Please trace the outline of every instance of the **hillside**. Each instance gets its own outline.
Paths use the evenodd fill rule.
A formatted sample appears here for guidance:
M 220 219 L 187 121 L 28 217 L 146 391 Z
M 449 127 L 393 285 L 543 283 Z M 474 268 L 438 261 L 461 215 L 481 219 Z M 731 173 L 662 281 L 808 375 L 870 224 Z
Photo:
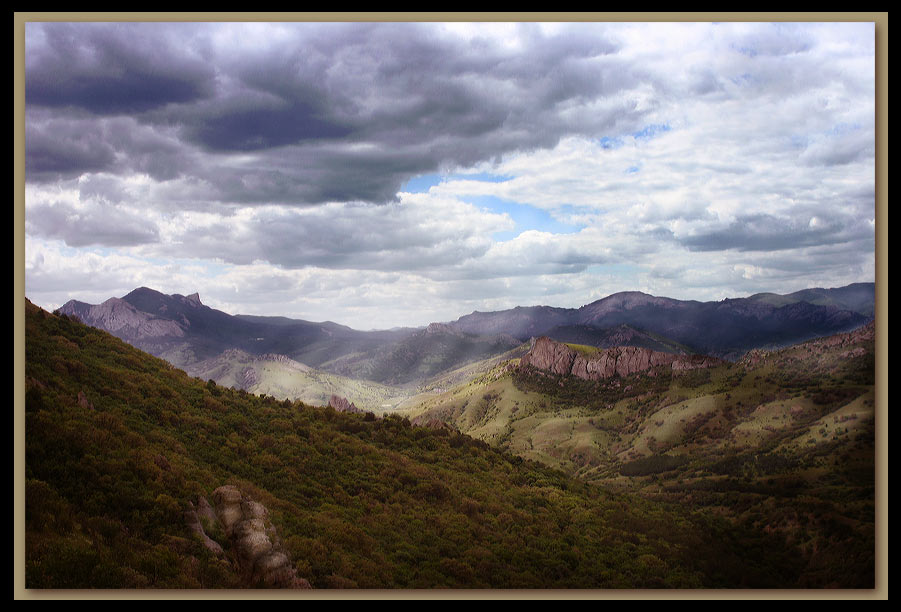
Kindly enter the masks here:
M 278 559 L 289 583 L 323 588 L 525 588 L 758 587 L 797 586 L 801 570 L 797 553 L 775 534 L 737 528 L 716 516 L 599 488 L 449 430 L 415 427 L 399 416 L 379 418 L 252 395 L 199 380 L 103 332 L 26 305 L 26 363 L 25 568 L 27 588 L 229 588 L 261 585 L 261 567 L 242 565 L 244 547 L 233 536 L 242 516 L 259 516 L 273 547 L 264 559 Z M 220 521 L 209 520 L 209 506 L 215 506 Z
M 468 383 L 427 398 L 408 412 L 414 423 L 440 420 L 493 446 L 542 463 L 603 486 L 694 507 L 715 509 L 744 527 L 780 533 L 796 544 L 807 565 L 801 582 L 811 585 L 872 584 L 874 540 L 874 326 L 870 324 L 851 333 L 828 337 L 776 351 L 752 351 L 736 364 L 712 361 L 697 370 L 676 370 L 679 357 L 658 353 L 663 361 L 630 359 L 631 370 L 577 367 L 580 359 L 602 364 L 613 350 L 564 345 L 548 340 L 538 342 L 520 359 L 501 364 Z M 578 375 L 586 371 L 598 372 L 596 376 Z
M 312 368 L 282 355 L 265 354 L 255 355 L 232 348 L 216 357 L 186 366 L 185 370 L 189 375 L 205 380 L 212 380 L 225 387 L 234 387 L 256 395 L 267 395 L 280 399 L 289 399 L 315 405 L 326 405 L 332 395 L 339 394 L 363 409 L 377 413 L 392 409 L 412 395 L 413 390 L 396 386 L 389 386 L 361 379 L 353 379 Z

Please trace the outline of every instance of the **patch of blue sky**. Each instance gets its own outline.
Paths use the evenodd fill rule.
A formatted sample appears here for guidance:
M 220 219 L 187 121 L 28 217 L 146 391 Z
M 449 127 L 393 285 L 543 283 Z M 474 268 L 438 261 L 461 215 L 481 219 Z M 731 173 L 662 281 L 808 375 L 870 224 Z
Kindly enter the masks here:
M 649 140 L 671 130 L 671 126 L 667 123 L 663 124 L 650 124 L 630 135 L 636 140 Z M 622 137 L 616 136 L 604 136 L 597 140 L 602 149 L 609 150 L 617 149 L 625 145 L 625 141 Z
M 106 257 L 118 254 L 116 249 L 109 247 L 94 246 L 84 247 L 71 247 L 65 244 L 61 250 L 67 256 L 71 256 L 77 253 L 82 253 L 86 251 L 98 255 L 102 257 Z
M 593 264 L 586 269 L 586 272 L 594 274 L 607 274 L 619 277 L 636 277 L 640 274 L 646 272 L 643 268 L 635 264 L 627 263 L 610 263 L 608 264 Z
M 235 267 L 219 260 L 197 259 L 167 259 L 156 257 L 141 257 L 142 260 L 158 268 L 163 269 L 172 267 L 177 268 L 201 269 L 207 278 L 216 277 L 229 271 Z
M 739 86 L 748 85 L 753 81 L 754 77 L 749 73 L 744 73 L 736 76 L 730 77 L 729 76 L 729 80 L 734 84 Z
M 626 169 L 625 174 L 629 174 L 638 173 L 641 169 L 639 165 L 633 165 Z
M 807 136 L 797 135 L 791 135 L 790 141 L 792 148 L 799 149 L 804 149 L 809 145 L 809 140 Z
M 847 134 L 854 131 L 859 131 L 863 126 L 857 122 L 850 123 L 844 122 L 839 122 L 826 132 L 830 135 L 840 135 Z
M 434 173 L 421 175 L 410 179 L 401 187 L 400 191 L 410 193 L 426 193 L 432 187 L 451 180 L 471 180 L 496 183 L 502 182 L 512 179 L 512 176 L 501 175 L 484 172 L 479 173 L 465 173 L 443 174 Z
M 604 136 L 598 140 L 598 144 L 604 149 L 610 150 L 619 148 L 623 146 L 624 142 L 622 138 L 618 137 L 612 137 Z
M 649 140 L 661 134 L 671 130 L 671 126 L 668 124 L 649 124 L 641 130 L 634 133 L 633 136 L 636 140 Z
M 408 193 L 426 193 L 431 187 L 439 184 L 443 177 L 439 174 L 426 174 L 411 178 L 401 187 L 400 191 Z
M 581 231 L 585 226 L 566 223 L 557 219 L 547 211 L 533 206 L 489 195 L 463 197 L 460 199 L 487 211 L 502 214 L 507 214 L 515 223 L 515 229 L 493 233 L 492 238 L 498 242 L 502 242 L 510 240 L 529 230 L 534 230 L 556 234 L 572 234 Z
M 620 264 L 610 263 L 604 264 L 594 264 L 589 266 L 585 271 L 586 274 L 593 275 L 604 279 L 609 282 L 615 280 L 617 286 L 629 286 L 636 287 L 641 285 L 644 276 L 647 270 L 635 264 L 623 263 Z M 607 291 L 608 296 L 616 291 Z

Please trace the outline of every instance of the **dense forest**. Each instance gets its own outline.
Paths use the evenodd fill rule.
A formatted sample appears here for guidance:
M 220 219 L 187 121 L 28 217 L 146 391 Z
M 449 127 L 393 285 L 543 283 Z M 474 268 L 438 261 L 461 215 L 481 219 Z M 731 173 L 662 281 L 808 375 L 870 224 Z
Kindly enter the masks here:
M 803 560 L 779 535 L 736 527 L 716 514 L 602 489 L 447 429 L 412 426 L 404 417 L 346 413 L 229 389 L 197 379 L 102 332 L 26 304 L 26 588 L 231 588 L 259 586 L 242 582 L 232 566 L 214 558 L 184 523 L 187 503 L 228 483 L 266 506 L 299 574 L 315 588 L 623 588 L 796 587 Z M 210 533 L 228 553 L 230 542 L 220 534 Z

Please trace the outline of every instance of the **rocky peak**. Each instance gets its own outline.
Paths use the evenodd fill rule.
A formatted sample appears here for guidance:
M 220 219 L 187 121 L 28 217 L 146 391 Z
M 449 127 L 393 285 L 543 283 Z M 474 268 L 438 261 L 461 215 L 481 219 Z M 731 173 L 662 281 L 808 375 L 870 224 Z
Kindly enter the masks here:
M 199 293 L 195 292 L 195 293 L 184 297 L 183 300 L 187 303 L 193 306 L 203 306 L 199 296 Z

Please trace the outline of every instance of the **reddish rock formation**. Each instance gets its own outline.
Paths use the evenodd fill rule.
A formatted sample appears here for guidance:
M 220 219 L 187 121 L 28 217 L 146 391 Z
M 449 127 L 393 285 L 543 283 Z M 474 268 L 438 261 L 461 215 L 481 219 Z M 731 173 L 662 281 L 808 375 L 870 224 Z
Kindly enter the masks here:
M 329 402 L 329 406 L 339 412 L 363 413 L 364 411 L 356 407 L 355 405 L 345 398 L 337 395 L 331 395 Z
M 532 367 L 559 375 L 572 375 L 585 380 L 596 380 L 610 378 L 616 376 L 623 377 L 639 372 L 651 371 L 658 366 L 667 366 L 675 373 L 701 368 L 711 367 L 723 362 L 713 357 L 698 355 L 680 355 L 661 352 L 639 347 L 616 347 L 598 350 L 596 354 L 586 356 L 564 344 L 544 336 L 533 341 L 531 348 L 521 359 L 520 365 Z
M 86 395 L 83 391 L 79 391 L 77 397 L 77 402 L 79 407 L 92 410 L 94 409 L 93 403 L 89 401 Z

